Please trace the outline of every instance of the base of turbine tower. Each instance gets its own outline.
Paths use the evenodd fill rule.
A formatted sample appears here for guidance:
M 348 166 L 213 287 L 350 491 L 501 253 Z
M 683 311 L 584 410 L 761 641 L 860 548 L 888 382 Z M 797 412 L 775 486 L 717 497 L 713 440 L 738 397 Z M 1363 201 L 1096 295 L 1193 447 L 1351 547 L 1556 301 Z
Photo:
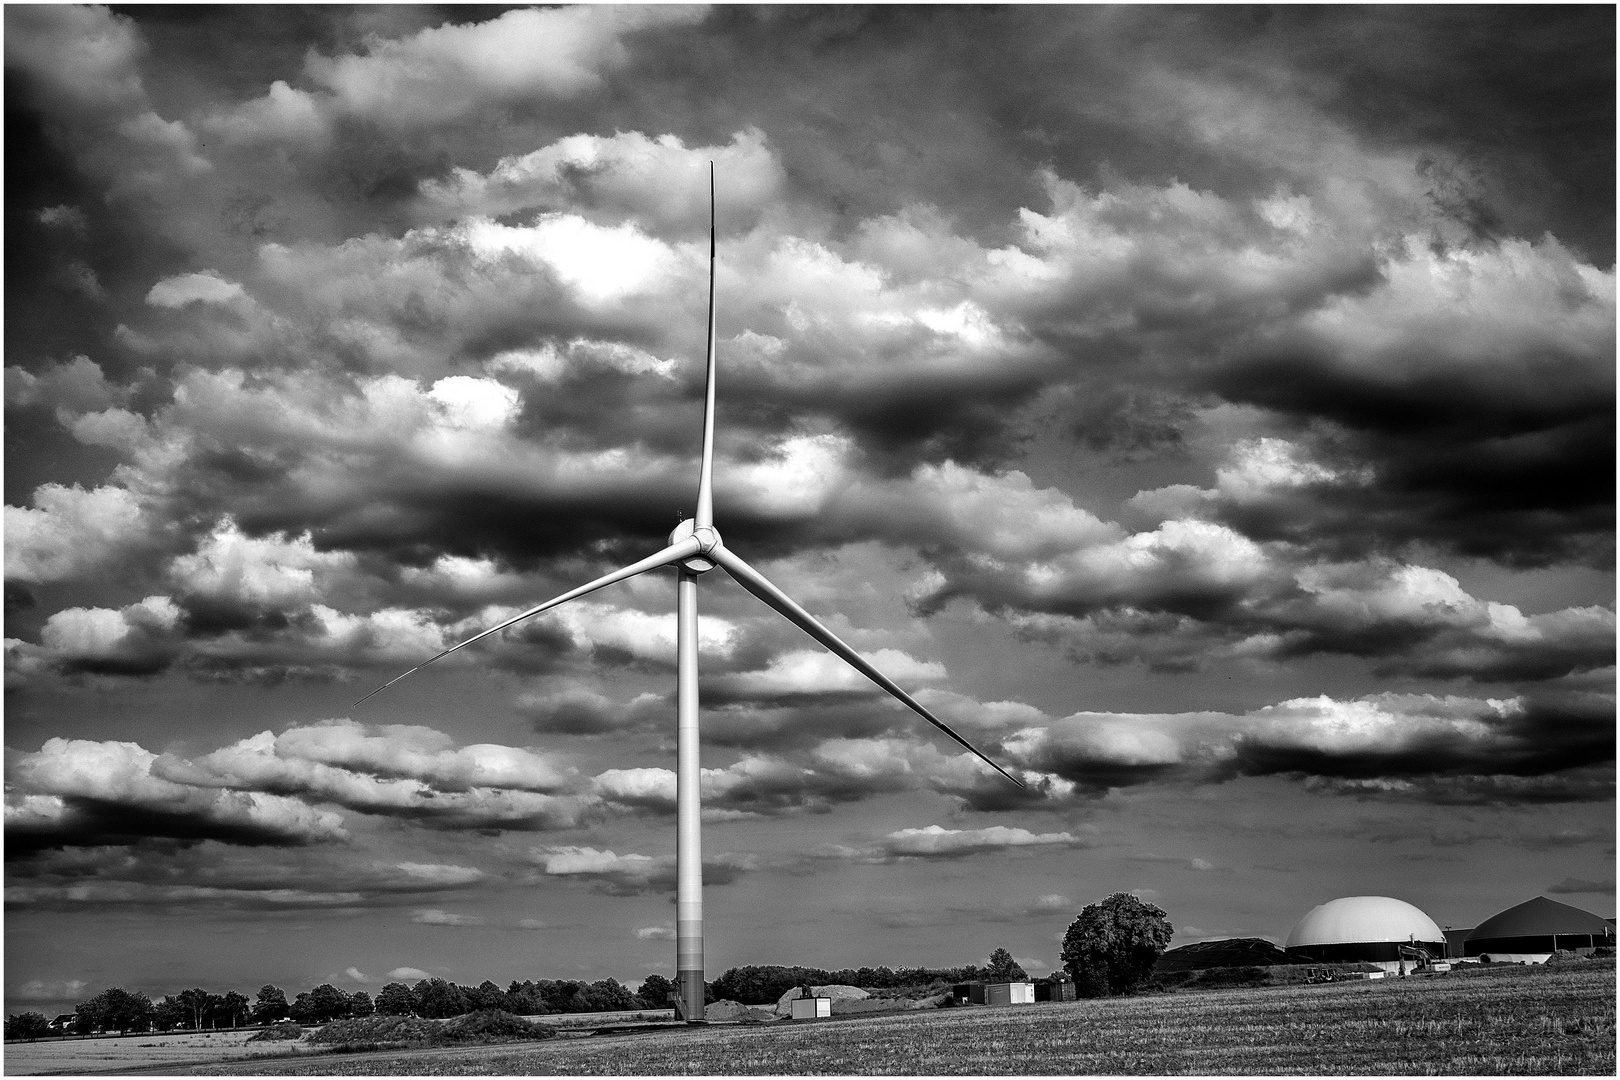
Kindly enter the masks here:
M 708 1023 L 705 1018 L 706 1004 L 706 990 L 701 971 L 685 971 L 677 973 L 676 986 L 674 993 L 675 1020 L 694 1025 Z

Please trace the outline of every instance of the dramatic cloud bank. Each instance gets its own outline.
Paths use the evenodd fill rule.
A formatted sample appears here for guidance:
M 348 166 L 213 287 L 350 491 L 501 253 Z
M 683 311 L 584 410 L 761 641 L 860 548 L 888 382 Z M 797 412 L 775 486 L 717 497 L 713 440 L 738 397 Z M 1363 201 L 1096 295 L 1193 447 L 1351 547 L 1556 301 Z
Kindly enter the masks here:
M 668 964 L 675 643 L 673 574 L 653 572 L 544 613 L 352 704 L 431 655 L 664 544 L 696 506 L 713 162 L 718 236 L 715 521 L 730 546 L 1029 786 L 1017 790 L 723 577 L 704 577 L 699 634 L 708 884 L 785 912 L 810 878 L 840 891 L 841 962 L 964 963 L 1002 945 L 1035 954 L 1068 910 L 1114 890 L 1154 894 L 1211 934 L 1275 936 L 1328 893 L 1406 887 L 1423 903 L 1506 902 L 1546 890 L 1610 899 L 1613 875 L 1591 857 L 1613 838 L 1615 375 L 1613 11 L 1605 8 L 561 8 L 108 8 L 8 7 L 6 623 L 8 994 L 109 984 L 112 966 L 51 970 L 39 942 L 111 940 L 105 920 L 203 912 L 236 932 L 303 919 L 282 978 L 621 976 Z M 780 956 L 739 923 L 729 962 L 779 962 L 827 936 L 824 912 L 780 917 Z M 963 941 L 963 956 L 906 955 L 946 918 L 1028 937 Z M 1468 846 L 1502 869 L 1385 879 L 1381 867 L 1434 868 Z M 506 935 L 519 929 L 558 970 L 519 970 Z M 1269 875 L 1262 902 L 1231 893 L 1224 872 Z M 1427 846 L 1384 858 L 1406 817 Z M 1275 850 L 1284 815 L 1316 846 Z M 988 870 L 1003 884 L 994 902 L 965 891 Z M 396 956 L 387 934 L 422 935 L 421 952 Z

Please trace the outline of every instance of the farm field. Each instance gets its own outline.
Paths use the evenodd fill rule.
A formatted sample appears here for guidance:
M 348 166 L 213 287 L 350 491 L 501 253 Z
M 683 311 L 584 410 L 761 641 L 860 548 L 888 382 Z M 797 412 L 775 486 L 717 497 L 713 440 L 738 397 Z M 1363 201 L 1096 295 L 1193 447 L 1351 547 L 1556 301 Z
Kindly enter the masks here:
M 669 1030 L 523 1045 L 309 1057 L 193 1067 L 191 1073 L 276 1075 L 915 1074 L 1615 1074 L 1615 967 L 1610 963 L 1569 968 L 1494 968 L 1441 977 L 1114 999 L 992 1009 L 963 1009 L 794 1023 Z
M 109 1038 L 69 1039 L 7 1043 L 4 1047 L 4 1069 L 5 1075 L 74 1074 L 187 1066 L 201 1061 L 216 1062 L 225 1057 L 284 1055 L 291 1052 L 288 1043 L 246 1043 L 253 1030 L 164 1035 L 146 1034 Z

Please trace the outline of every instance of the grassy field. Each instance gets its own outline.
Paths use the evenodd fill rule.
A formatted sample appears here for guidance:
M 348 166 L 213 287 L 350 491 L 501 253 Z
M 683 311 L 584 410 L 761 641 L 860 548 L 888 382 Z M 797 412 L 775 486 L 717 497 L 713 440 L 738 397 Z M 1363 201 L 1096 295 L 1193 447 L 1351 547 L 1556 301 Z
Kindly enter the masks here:
M 589 1038 L 560 1037 L 543 1043 L 222 1061 L 249 1048 L 212 1043 L 213 1062 L 193 1065 L 210 1047 L 168 1046 L 150 1036 L 87 1042 L 6 1045 L 6 1074 L 176 1072 L 233 1075 L 1127 1074 L 1534 1074 L 1615 1075 L 1615 966 L 1611 963 L 1561 968 L 1490 968 L 1432 978 L 1204 992 L 992 1009 L 972 1008 L 789 1023 L 663 1030 Z
M 174 1035 L 147 1034 L 108 1038 L 78 1039 L 54 1039 L 31 1043 L 26 1042 L 6 1043 L 4 1049 L 4 1073 L 9 1076 L 48 1074 L 78 1074 L 160 1068 L 181 1068 L 201 1061 L 216 1062 L 223 1057 L 291 1053 L 291 1048 L 285 1043 L 246 1043 L 253 1031 L 223 1031 Z
M 1616 1066 L 1615 969 L 1613 963 L 1564 968 L 1498 968 L 1431 978 L 1166 995 L 994 1009 L 958 1009 L 807 1022 L 668 1030 L 631 1035 L 555 1040 L 536 1045 L 312 1057 L 196 1068 L 192 1072 L 325 1075 L 722 1074 L 1551 1074 L 1614 1075 Z

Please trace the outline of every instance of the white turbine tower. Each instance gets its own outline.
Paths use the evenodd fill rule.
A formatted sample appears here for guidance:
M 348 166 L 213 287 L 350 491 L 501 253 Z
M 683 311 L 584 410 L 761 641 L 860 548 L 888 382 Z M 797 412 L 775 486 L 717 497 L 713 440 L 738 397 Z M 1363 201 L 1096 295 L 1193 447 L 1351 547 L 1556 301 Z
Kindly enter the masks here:
M 700 812 L 697 585 L 700 575 L 720 565 L 743 587 L 1020 788 L 1024 783 L 986 756 L 858 654 L 806 610 L 723 544 L 713 524 L 712 478 L 716 371 L 714 170 L 711 161 L 711 230 L 706 380 L 701 461 L 695 518 L 682 521 L 668 537 L 668 548 L 562 594 L 445 650 L 362 698 L 357 705 L 440 658 L 563 603 L 650 570 L 675 565 L 678 573 L 677 669 L 677 917 L 676 922 L 677 1016 L 696 1022 L 704 1016 L 702 873 Z

